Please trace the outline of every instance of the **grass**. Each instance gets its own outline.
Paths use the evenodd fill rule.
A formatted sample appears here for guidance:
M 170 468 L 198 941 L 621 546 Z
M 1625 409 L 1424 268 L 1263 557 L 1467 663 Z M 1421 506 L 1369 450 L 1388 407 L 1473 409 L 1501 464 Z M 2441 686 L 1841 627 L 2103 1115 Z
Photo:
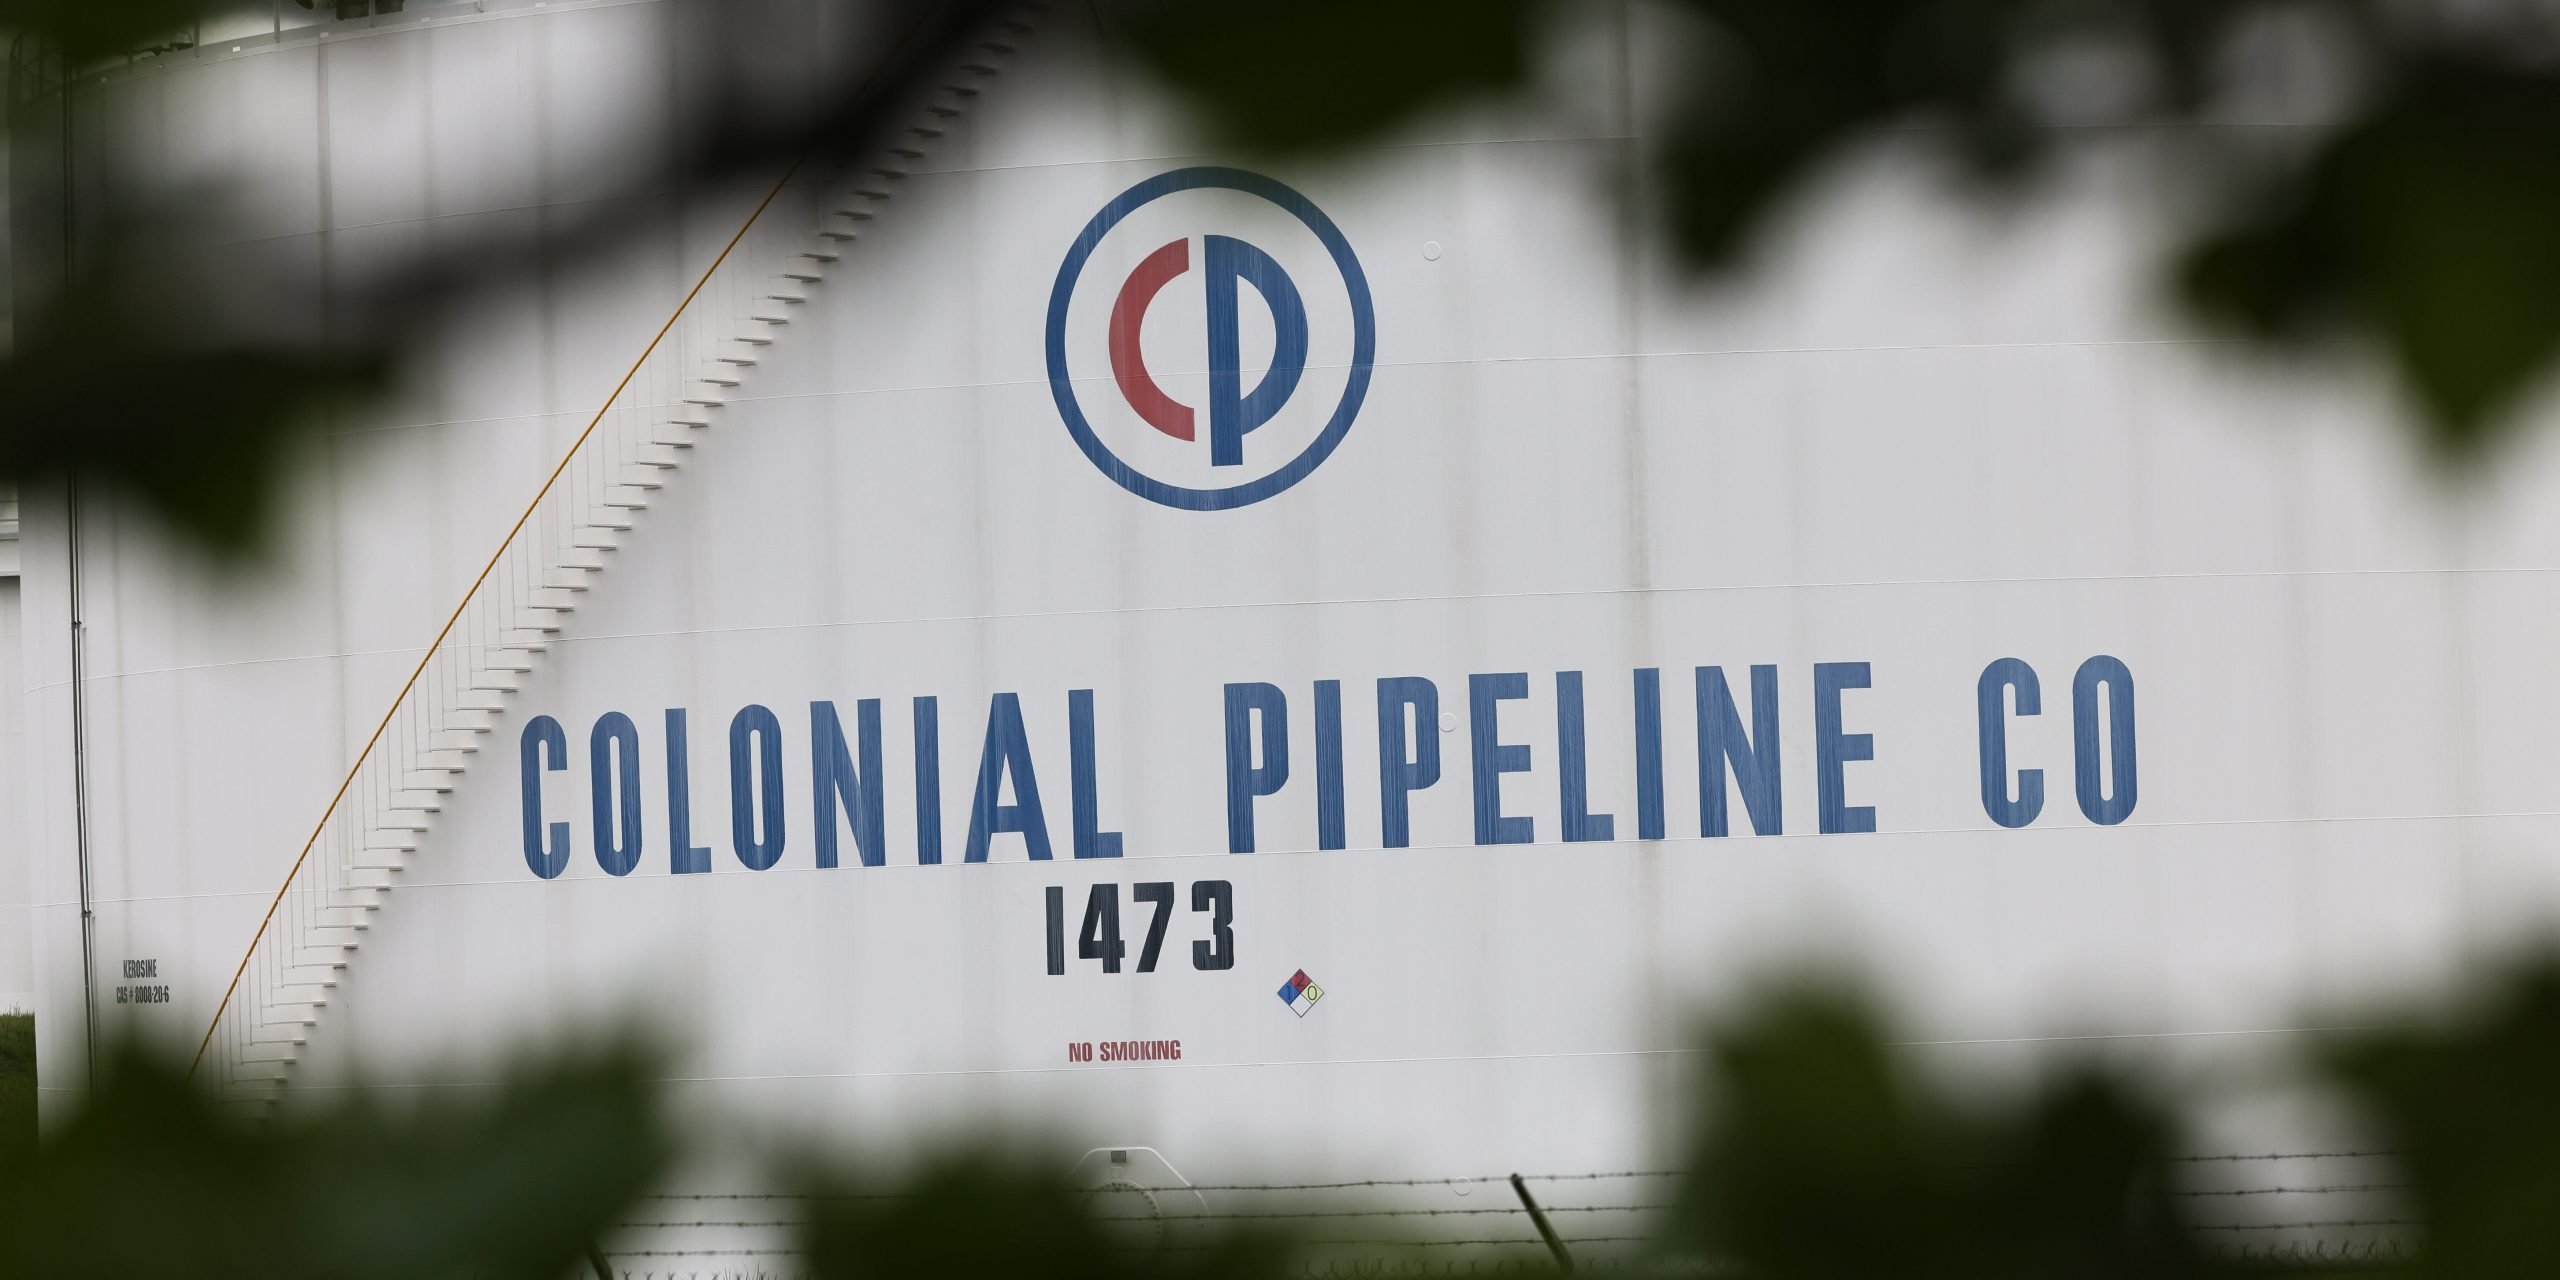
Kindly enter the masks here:
M 36 1136 L 36 1062 L 32 1014 L 0 1014 L 0 1161 L 32 1151 Z

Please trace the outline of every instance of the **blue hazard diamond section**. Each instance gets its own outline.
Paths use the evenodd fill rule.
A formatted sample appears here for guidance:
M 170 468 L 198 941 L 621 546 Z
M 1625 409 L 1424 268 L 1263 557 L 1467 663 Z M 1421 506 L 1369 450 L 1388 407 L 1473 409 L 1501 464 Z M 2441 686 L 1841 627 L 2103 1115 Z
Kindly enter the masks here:
M 1298 970 L 1278 991 L 1279 998 L 1298 1016 L 1304 1017 L 1323 996 L 1324 992 L 1303 970 Z

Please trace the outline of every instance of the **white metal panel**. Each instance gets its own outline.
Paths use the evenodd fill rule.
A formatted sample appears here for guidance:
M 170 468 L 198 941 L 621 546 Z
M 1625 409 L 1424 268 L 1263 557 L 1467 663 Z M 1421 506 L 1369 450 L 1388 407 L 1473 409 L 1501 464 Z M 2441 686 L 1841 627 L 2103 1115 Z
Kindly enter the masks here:
M 1543 112 L 1442 119 L 1331 164 L 1275 173 L 1338 224 L 1365 269 L 1378 322 L 1372 385 L 1343 445 L 1291 490 L 1233 511 L 1173 510 L 1116 486 L 1071 441 L 1050 386 L 1043 332 L 1061 260 L 1088 218 L 1129 185 L 1196 161 L 1166 103 L 1069 58 L 1080 19 L 1062 18 L 944 172 L 918 174 L 794 320 L 609 564 L 464 778 L 315 1036 L 313 1083 L 471 1079 L 470 1058 L 640 1009 L 675 1029 L 702 1097 L 899 1142 L 934 1123 L 1002 1117 L 1105 1142 L 1149 1141 L 1199 1173 L 1259 1160 L 1370 1171 L 1641 1167 L 1661 1158 L 1647 1111 L 1682 1081 L 1691 1011 L 1730 997 L 1775 954 L 1880 956 L 1918 1035 L 1961 1064 L 2015 1064 L 2017 1038 L 2104 1033 L 2167 1056 L 2282 1039 L 2306 1004 L 2381 978 L 2414 981 L 2560 907 L 2544 592 L 2560 446 L 2530 442 L 2493 483 L 2450 492 L 2415 468 L 2371 382 L 2269 377 L 2168 325 L 2145 292 L 2132 153 L 2074 173 L 2031 219 L 1987 226 L 1889 151 L 1834 173 L 1781 254 L 1728 291 L 1697 293 L 1606 194 L 1633 37 L 1592 38 L 1587 91 Z M 112 513 L 93 518 L 93 785 L 105 959 L 163 956 L 181 976 L 176 1004 L 117 1015 L 145 1033 L 191 1040 L 342 765 L 553 455 L 760 191 L 744 185 L 684 214 L 635 201 L 653 226 L 608 272 L 527 279 L 442 343 L 402 405 L 340 429 L 284 532 L 291 574 L 243 586 L 204 581 Z M 415 243 L 531 227 L 594 195 L 599 122 L 560 96 L 663 83 L 662 7 L 628 4 L 330 46 L 332 262 L 385 262 Z M 1077 382 L 1119 444 L 1207 477 L 1119 408 L 1101 341 L 1117 281 L 1161 238 L 1236 233 L 1266 244 L 1306 294 L 1312 387 L 1342 385 L 1348 305 L 1311 240 L 1231 199 L 1164 206 L 1098 253 L 1067 313 Z M 1763 836 L 1720 776 L 1735 835 L 1704 837 L 1696 669 L 1719 666 L 1747 709 L 1752 666 L 1777 669 L 1781 834 Z M 812 702 L 831 701 L 847 726 L 880 699 L 885 866 L 815 865 Z M 2121 825 L 2095 825 L 2076 800 L 2073 671 L 2102 654 L 2134 675 L 2141 802 Z M 1018 694 L 1054 860 L 1002 834 L 985 866 L 962 862 L 992 698 Z M 1290 781 L 1252 809 L 1259 853 L 1230 856 L 1225 687 L 1268 680 L 1287 696 Z M 1448 716 L 1438 782 L 1411 795 L 1411 847 L 1386 848 L 1377 681 L 1426 677 Z M 2001 657 L 2034 667 L 2043 712 L 2006 718 L 2010 766 L 2043 770 L 2044 811 L 2023 830 L 1996 827 L 1981 798 L 1977 681 Z M 36 770 L 48 1064 L 77 989 L 62 761 Z M 1160 971 L 1106 974 L 1073 952 L 1086 892 L 1150 881 L 1180 886 Z M 733 850 L 731 719 L 754 704 L 780 724 L 784 855 L 751 872 Z M 642 860 L 616 878 L 595 857 L 589 736 L 608 712 L 638 731 Z M 1874 759 L 1839 766 L 1874 833 L 1821 835 L 1816 665 L 1855 661 L 1872 683 L 1840 695 L 1844 733 L 1873 735 Z M 1492 730 L 1529 759 L 1496 785 L 1532 843 L 1478 843 L 1471 675 L 1521 673 Z M 1205 298 L 1187 273 L 1140 334 L 1165 386 L 1195 405 L 1205 391 Z M 536 715 L 559 721 L 568 765 L 532 775 L 541 820 L 572 824 L 571 869 L 550 881 L 527 869 L 518 736 Z M 1589 796 L 1618 838 L 1566 842 L 1558 672 L 1582 674 Z M 1091 691 L 1096 812 L 1127 856 L 1077 862 L 1070 698 Z M 1318 848 L 1316 681 L 1340 680 L 1344 849 Z M 1636 671 L 1659 671 L 1663 839 L 1640 839 Z M 686 713 L 691 836 L 710 874 L 673 874 L 667 711 Z M 1195 970 L 1194 882 L 1232 885 L 1237 966 Z M 30 641 L 30 724 L 65 728 L 61 646 Z M 1178 1064 L 1071 1063 L 1067 1044 L 1179 1037 Z M 915 698 L 937 705 L 939 806 L 918 814 Z M 60 507 L 30 507 L 29 564 L 59 563 Z M 1046 972 L 1045 890 L 1064 889 L 1067 973 Z M 1301 967 L 1329 994 L 1301 1019 L 1274 992 Z M 36 584 L 30 625 L 61 629 L 60 584 Z M 1273 344 L 1270 317 L 1244 309 L 1248 362 Z

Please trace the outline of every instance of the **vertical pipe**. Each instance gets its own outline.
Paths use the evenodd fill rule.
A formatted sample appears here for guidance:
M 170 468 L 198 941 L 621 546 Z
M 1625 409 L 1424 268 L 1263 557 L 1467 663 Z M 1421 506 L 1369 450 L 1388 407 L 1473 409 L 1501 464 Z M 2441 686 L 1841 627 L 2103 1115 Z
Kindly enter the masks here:
M 93 1089 L 96 1077 L 98 1024 L 95 985 L 95 919 L 87 798 L 85 673 L 85 634 L 81 590 L 81 526 L 78 482 L 76 476 L 67 481 L 67 509 L 70 636 L 70 680 L 74 817 L 83 966 L 83 995 L 86 1074 Z
M 74 818 L 83 967 L 84 1075 L 93 1090 L 96 1084 L 98 1025 L 95 976 L 95 923 L 87 797 L 85 671 L 85 630 L 81 586 L 82 541 L 78 482 L 75 474 L 66 480 L 66 512 Z M 66 305 L 73 295 L 75 235 L 73 184 L 73 71 L 66 51 L 61 84 L 62 300 Z

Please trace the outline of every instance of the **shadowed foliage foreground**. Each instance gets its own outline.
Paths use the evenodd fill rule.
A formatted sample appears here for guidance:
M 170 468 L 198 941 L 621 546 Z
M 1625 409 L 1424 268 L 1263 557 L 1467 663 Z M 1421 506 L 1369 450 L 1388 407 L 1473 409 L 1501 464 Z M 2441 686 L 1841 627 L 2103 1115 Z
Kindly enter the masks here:
M 1836 163 L 1888 139 L 1930 155 L 1978 190 L 2016 194 L 2078 155 L 2152 139 L 2161 216 L 2183 230 L 2160 276 L 2201 322 L 2269 349 L 2340 341 L 2378 356 L 2409 391 L 2418 438 L 2446 460 L 2484 458 L 2560 351 L 2560 72 L 2548 6 L 2529 0 L 2444 5 L 2351 0 L 1650 0 L 1632 5 L 1647 84 L 1627 189 L 1692 269 L 1719 273 L 1747 263 L 1795 199 Z M 273 507 L 270 478 L 311 423 L 360 408 L 484 289 L 598 259 L 636 224 L 559 209 L 530 242 L 499 244 L 458 237 L 368 280 L 191 277 L 149 255 L 240 198 L 251 174 L 143 175 L 118 209 L 66 199 L 65 116 L 97 111 L 62 73 L 141 48 L 166 52 L 212 0 L 0 6 L 0 29 L 18 48 L 11 103 L 17 351 L 0 357 L 0 474 L 34 482 L 75 474 L 135 495 L 187 541 L 223 552 L 251 548 Z M 628 175 L 630 195 L 770 179 L 801 160 L 818 182 L 878 148 L 907 103 L 970 41 L 1013 37 L 1006 15 L 1098 28 L 1098 48 L 1173 91 L 1212 138 L 1253 153 L 1336 152 L 1452 106 L 1532 98 L 1560 88 L 1554 48 L 1598 0 L 1323 0 L 1255 5 L 1119 0 L 1076 6 L 984 0 L 879 0 L 840 8 L 843 48 L 818 51 L 841 73 L 784 102 L 754 73 L 774 8 L 735 0 L 688 9 L 687 43 L 726 48 L 681 139 L 648 139 L 662 166 Z
M 2560 249 L 2545 231 L 2560 214 L 2560 68 L 2550 7 L 2530 0 L 2449 5 L 2324 0 L 1662 0 L 1634 6 L 1658 41 L 1627 54 L 1655 74 L 1665 100 L 1637 124 L 1651 215 L 1693 268 L 1719 272 L 1745 264 L 1799 195 L 1832 164 L 1889 138 L 1920 150 L 1981 192 L 2015 195 L 2066 160 L 2147 137 L 2156 143 L 2158 214 L 2185 229 L 2161 275 L 2200 322 L 2274 348 L 2340 338 L 2380 357 L 2411 394 L 2420 438 L 2445 459 L 2476 459 L 2516 421 L 2512 411 L 2560 354 Z M 1385 21 L 1354 0 L 1285 5 L 1209 5 L 1160 0 L 1132 6 L 1131 46 L 1236 144 L 1285 153 L 1341 146 L 1449 99 L 1539 92 L 1543 45 L 1588 5 L 1579 0 L 1407 0 Z
M 268 1128 L 239 1128 L 172 1070 L 130 1057 L 111 1067 L 91 1101 L 37 1156 L 0 1168 L 0 1265 L 12 1274 L 156 1277 L 556 1277 L 571 1273 L 680 1164 L 648 1052 L 624 1049 L 530 1063 L 486 1090 L 424 1090 L 392 1111 L 364 1098 L 306 1107 Z M 1762 997 L 1708 1035 L 1687 1167 L 1643 1257 L 1666 1268 L 1809 1280 L 1860 1277 L 2226 1277 L 2264 1268 L 2205 1232 L 2175 1190 L 2183 1119 L 2156 1086 L 2120 1069 L 2065 1065 L 2028 1088 L 1962 1097 L 1915 1066 L 1871 1005 L 1840 987 L 1801 984 Z M 2302 1065 L 2406 1191 L 2411 1255 L 2393 1273 L 2466 1280 L 2549 1274 L 2549 1208 L 2560 1190 L 2560 963 L 2519 967 L 2446 1016 L 2368 1022 L 2416 1029 L 2346 1033 Z M 851 1179 L 822 1170 L 861 1167 L 860 1152 L 811 1151 L 772 1178 L 802 1214 L 792 1271 L 824 1277 L 1276 1278 L 1299 1265 L 1286 1235 L 1214 1230 L 1162 1251 L 1133 1248 L 1057 1161 L 1023 1160 L 964 1145 L 902 1174 Z
M 35 1141 L 37 1120 L 35 1055 L 32 1016 L 27 1014 L 0 1014 L 0 1168 L 29 1158 Z

